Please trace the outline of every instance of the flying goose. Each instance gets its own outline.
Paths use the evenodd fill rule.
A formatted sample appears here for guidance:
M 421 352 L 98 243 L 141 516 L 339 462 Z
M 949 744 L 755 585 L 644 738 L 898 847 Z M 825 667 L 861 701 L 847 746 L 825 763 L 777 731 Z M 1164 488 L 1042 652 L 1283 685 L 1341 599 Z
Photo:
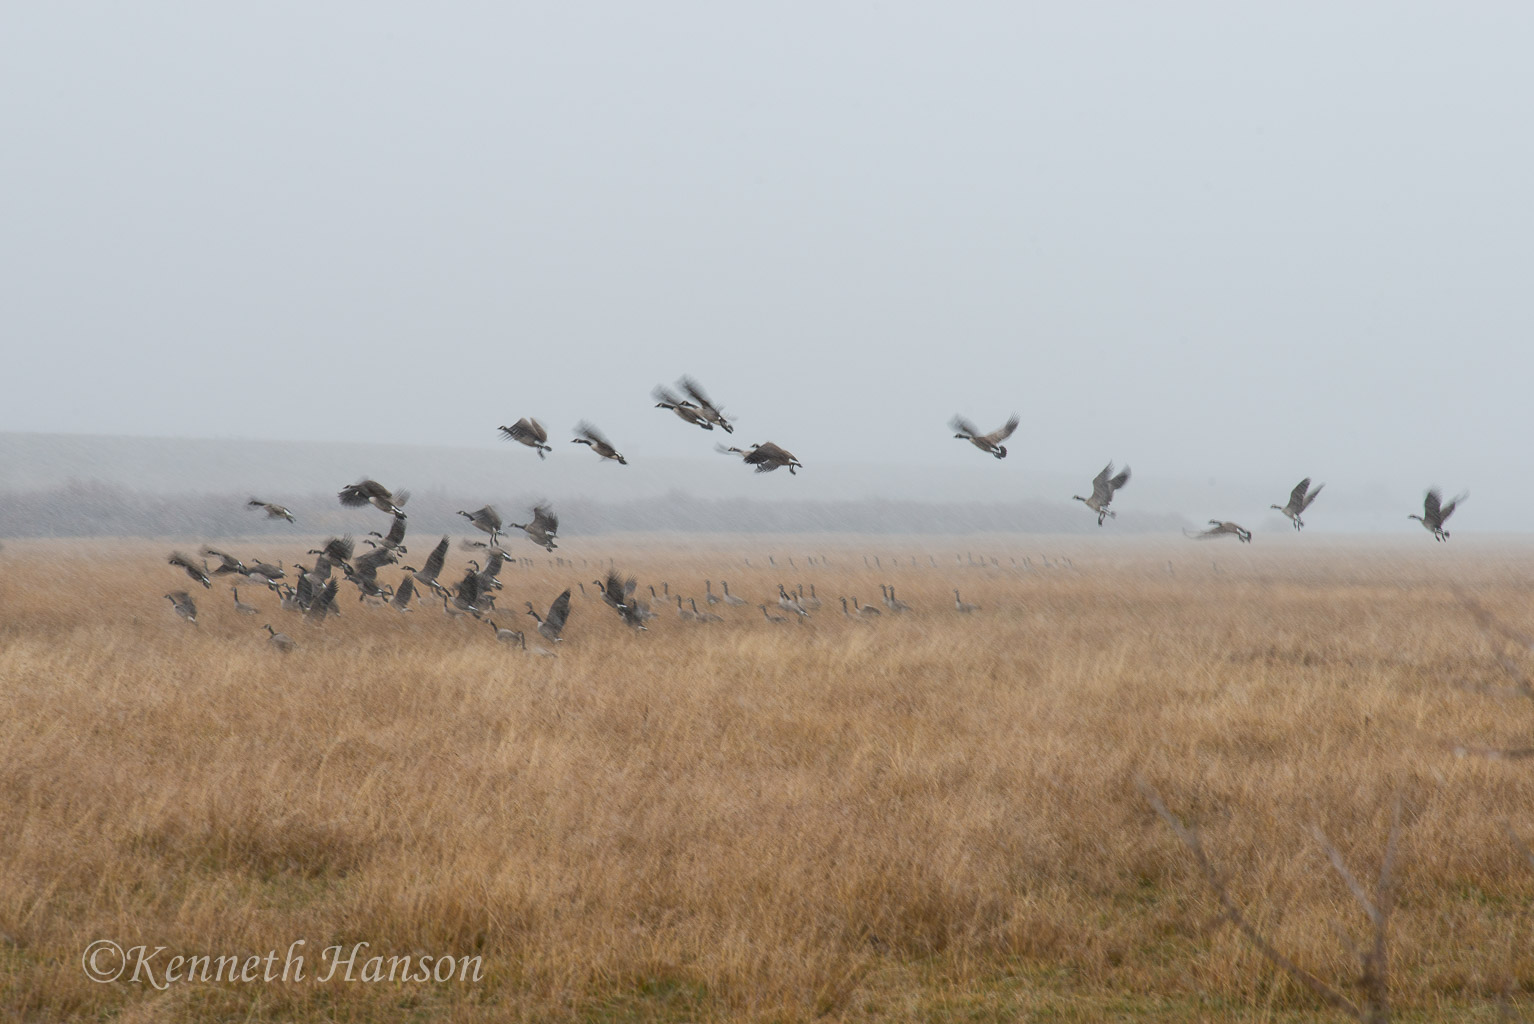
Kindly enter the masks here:
M 368 536 L 381 538 L 376 546 L 395 551 L 400 554 L 408 554 L 407 548 L 402 544 L 406 530 L 406 519 L 395 517 L 387 534 L 382 534 L 377 531 L 369 531 Z
M 411 566 L 403 566 L 404 571 L 412 573 L 415 580 L 439 593 L 443 593 L 443 587 L 436 581 L 444 566 L 449 543 L 449 539 L 445 534 L 441 540 L 428 557 L 422 568 L 418 570 Z
M 1424 501 L 1424 512 L 1422 516 L 1411 515 L 1407 518 L 1417 520 L 1433 533 L 1435 540 L 1446 541 L 1451 535 L 1443 529 L 1443 525 L 1453 513 L 1459 503 L 1468 497 L 1468 492 L 1462 493 L 1444 506 L 1441 501 L 1441 491 L 1435 487 L 1426 493 Z
M 249 570 L 241 561 L 226 553 L 204 545 L 200 552 L 205 557 L 217 557 L 220 561 L 220 565 L 211 571 L 211 575 L 246 575 Z
M 269 634 L 268 644 L 283 653 L 289 653 L 297 647 L 296 642 L 286 634 L 275 631 L 269 623 L 263 627 Z
M 392 608 L 402 613 L 411 612 L 410 603 L 414 594 L 414 576 L 407 575 L 396 589 L 389 603 Z
M 375 480 L 365 479 L 354 484 L 348 485 L 341 490 L 338 495 L 341 505 L 348 507 L 359 507 L 370 504 L 401 519 L 406 518 L 403 508 L 409 497 L 409 491 L 402 490 L 396 495 Z
M 770 472 L 785 465 L 792 475 L 797 468 L 802 468 L 802 464 L 791 453 L 772 442 L 751 445 L 746 449 L 716 445 L 716 451 L 727 454 L 737 454 L 748 465 L 753 465 L 757 473 Z
M 998 459 L 1007 457 L 1007 448 L 1000 443 L 1010 437 L 1019 424 L 1018 414 L 1013 414 L 1005 425 L 988 434 L 981 435 L 973 424 L 962 416 L 956 415 L 950 422 L 950 428 L 959 431 L 953 437 L 969 441 L 978 448 Z
M 295 518 L 290 510 L 284 506 L 278 504 L 266 502 L 253 497 L 247 503 L 247 507 L 254 507 L 263 509 L 269 519 L 284 519 L 291 523 L 295 522 Z
M 305 613 L 311 622 L 319 623 L 329 614 L 340 614 L 339 609 L 336 605 L 336 597 L 339 587 L 339 580 L 332 578 L 318 594 L 314 596 Z
M 241 601 L 238 595 L 238 586 L 232 588 L 234 603 L 237 613 L 246 614 L 256 614 L 259 610 L 257 607 Z
M 568 617 L 570 607 L 571 589 L 567 589 L 553 601 L 546 618 L 540 618 L 531 602 L 527 602 L 527 613 L 536 619 L 538 632 L 547 640 L 557 643 L 562 639 L 560 635 Z
M 683 421 L 706 430 L 713 430 L 713 424 L 702 413 L 698 406 L 679 397 L 663 385 L 658 385 L 652 391 L 652 396 L 656 401 L 656 407 L 674 411 Z
M 605 580 L 593 580 L 594 585 L 599 588 L 600 595 L 605 603 L 621 613 L 626 609 L 637 586 L 637 581 L 632 578 L 622 579 L 616 569 L 610 569 L 607 574 Z
M 1209 520 L 1210 529 L 1197 533 L 1189 533 L 1184 529 L 1184 534 L 1192 539 L 1211 539 L 1233 534 L 1241 543 L 1249 543 L 1252 538 L 1252 533 L 1234 522 L 1214 520 Z
M 1292 520 L 1296 531 L 1302 530 L 1304 524 L 1300 516 L 1317 497 L 1324 487 L 1324 483 L 1311 490 L 1309 488 L 1311 478 L 1307 477 L 1294 487 L 1286 505 L 1282 506 L 1274 505 L 1269 506 Z
M 621 465 L 627 465 L 626 460 L 597 429 L 585 421 L 580 421 L 575 428 L 575 433 L 582 435 L 572 439 L 572 443 L 586 444 L 602 458 L 616 461 Z
M 970 613 L 979 610 L 979 606 L 974 604 L 968 603 L 963 601 L 960 596 L 959 592 L 956 588 L 954 591 L 955 597 L 955 606 L 957 611 L 961 613 Z
M 1090 499 L 1079 496 L 1073 496 L 1074 500 L 1082 501 L 1090 509 L 1098 514 L 1098 522 L 1100 527 L 1106 517 L 1116 517 L 1116 513 L 1108 509 L 1116 491 L 1124 486 L 1130 480 L 1130 469 L 1127 465 L 1117 476 L 1112 476 L 1113 465 L 1111 461 L 1093 480 L 1093 491 Z
M 712 403 L 699 384 L 687 375 L 679 379 L 678 384 L 696 404 L 702 417 L 711 424 L 718 426 L 727 433 L 733 433 L 733 427 L 724 416 L 721 408 Z
M 174 591 L 164 595 L 172 604 L 174 610 L 178 616 L 195 625 L 197 613 L 196 604 L 186 591 Z
M 211 583 L 205 561 L 200 567 L 194 564 L 184 555 L 179 552 L 173 552 L 168 559 L 168 564 L 184 569 L 188 576 L 206 588 L 211 589 Z
M 496 542 L 503 524 L 499 515 L 493 507 L 488 504 L 472 513 L 460 510 L 458 514 L 465 517 L 475 527 L 489 534 L 492 543 Z
M 521 529 L 534 543 L 543 547 L 548 551 L 553 551 L 557 546 L 554 542 L 559 526 L 558 517 L 546 503 L 533 507 L 533 517 L 531 522 L 524 524 L 508 523 L 508 529 Z
M 547 458 L 545 453 L 553 451 L 552 447 L 546 444 L 547 432 L 536 419 L 524 417 L 509 427 L 505 426 L 498 427 L 504 439 L 515 441 L 537 450 L 540 460 Z
M 273 582 L 285 578 L 286 574 L 285 570 L 280 564 L 274 565 L 259 560 L 246 567 L 247 579 L 253 584 L 259 586 L 271 586 Z

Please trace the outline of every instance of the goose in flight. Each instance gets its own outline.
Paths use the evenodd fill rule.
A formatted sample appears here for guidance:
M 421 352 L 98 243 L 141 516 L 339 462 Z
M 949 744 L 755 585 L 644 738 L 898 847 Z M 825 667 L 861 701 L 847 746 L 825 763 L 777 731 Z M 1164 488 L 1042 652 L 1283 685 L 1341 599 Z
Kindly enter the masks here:
M 354 484 L 348 485 L 341 490 L 338 495 L 341 504 L 346 507 L 359 507 L 370 504 L 401 519 L 406 518 L 403 508 L 409 497 L 409 492 L 402 490 L 395 495 L 375 480 L 365 479 Z
M 547 432 L 536 419 L 524 417 L 509 427 L 505 426 L 497 427 L 505 440 L 515 441 L 537 450 L 540 460 L 545 459 L 546 453 L 554 450 L 547 443 Z
M 737 454 L 748 465 L 752 465 L 758 473 L 769 472 L 784 466 L 788 467 L 791 474 L 803 466 L 792 453 L 771 442 L 754 444 L 745 449 L 716 445 L 716 450 L 725 454 Z
M 287 507 L 277 504 L 263 501 L 253 497 L 247 503 L 247 507 L 254 507 L 263 509 L 269 519 L 284 519 L 291 523 L 296 522 L 293 514 Z
M 727 433 L 733 433 L 733 426 L 724 416 L 721 408 L 714 404 L 695 380 L 684 375 L 678 382 L 678 386 L 682 388 L 697 406 L 701 416 L 711 424 L 718 426 Z
M 197 610 L 195 602 L 186 591 L 174 591 L 164 595 L 171 603 L 176 614 L 195 626 L 197 619 Z
M 956 415 L 950 422 L 950 427 L 958 432 L 953 436 L 958 439 L 968 440 L 978 448 L 998 459 L 1007 457 L 1007 448 L 1000 443 L 1012 435 L 1019 423 L 1018 414 L 1013 414 L 1005 425 L 988 434 L 981 435 L 973 424 L 962 416 Z
M 1442 526 L 1453 513 L 1459 503 L 1468 497 L 1468 493 L 1461 493 L 1446 505 L 1442 504 L 1441 491 L 1435 487 L 1425 494 L 1423 515 L 1410 514 L 1407 518 L 1418 520 L 1427 529 L 1432 532 L 1437 541 L 1448 541 L 1450 534 Z
M 697 426 L 705 430 L 713 430 L 713 423 L 706 418 L 698 406 L 677 396 L 663 385 L 659 385 L 651 391 L 657 407 L 670 410 L 686 423 Z
M 179 552 L 173 552 L 168 558 L 168 564 L 181 568 L 195 581 L 202 584 L 206 588 L 211 589 L 211 583 L 205 562 L 200 566 L 194 564 L 184 555 Z
M 1210 529 L 1196 533 L 1188 533 L 1185 529 L 1184 534 L 1192 539 L 1211 539 L 1233 534 L 1240 542 L 1249 543 L 1252 537 L 1251 532 L 1233 522 L 1209 520 Z
M 572 439 L 572 443 L 586 444 L 602 458 L 615 461 L 622 465 L 627 465 L 626 460 L 597 429 L 584 420 L 576 425 L 575 431 L 579 436 Z
M 1074 500 L 1082 501 L 1088 508 L 1097 513 L 1099 526 L 1103 525 L 1105 517 L 1116 517 L 1116 513 L 1108 509 L 1116 491 L 1129 482 L 1131 471 L 1127 465 L 1117 476 L 1113 476 L 1113 465 L 1111 461 L 1093 480 L 1093 494 L 1088 498 L 1073 496 Z
M 1302 530 L 1304 525 L 1301 516 L 1324 488 L 1324 483 L 1311 490 L 1310 485 L 1311 478 L 1307 477 L 1294 487 L 1285 506 L 1273 505 L 1269 506 L 1292 520 L 1296 531 Z
M 531 602 L 526 602 L 527 614 L 535 618 L 538 632 L 546 639 L 556 643 L 561 641 L 561 633 L 569 614 L 571 595 L 569 587 L 553 602 L 546 617 L 539 617 Z
M 498 512 L 489 504 L 471 513 L 460 510 L 458 514 L 465 517 L 475 527 L 489 534 L 492 544 L 496 542 L 503 524 Z
M 558 517 L 546 503 L 533 507 L 533 518 L 529 523 L 523 524 L 509 523 L 508 528 L 522 530 L 534 543 L 543 547 L 548 551 L 553 551 L 557 546 L 554 542 L 559 526 Z

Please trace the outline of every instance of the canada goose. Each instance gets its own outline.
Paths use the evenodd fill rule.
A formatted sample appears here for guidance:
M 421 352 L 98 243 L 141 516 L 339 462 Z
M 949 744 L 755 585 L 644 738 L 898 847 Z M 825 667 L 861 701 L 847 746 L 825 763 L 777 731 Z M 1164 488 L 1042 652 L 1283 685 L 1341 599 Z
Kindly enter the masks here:
M 1461 493 L 1446 505 L 1441 504 L 1441 491 L 1435 488 L 1428 491 L 1424 500 L 1424 512 L 1423 516 L 1409 515 L 1408 518 L 1417 520 L 1434 534 L 1435 540 L 1446 541 L 1451 535 L 1443 529 L 1443 525 L 1453 513 L 1459 503 L 1468 497 L 1468 492 Z
M 683 598 L 677 594 L 675 598 L 678 615 L 683 621 L 698 621 L 698 616 L 695 610 L 690 610 L 683 607 Z
M 443 588 L 438 584 L 437 579 L 444 566 L 450 539 L 444 535 L 441 540 L 428 557 L 424 564 L 422 569 L 418 570 L 411 566 L 403 566 L 404 571 L 412 573 L 415 580 L 439 593 L 443 593 Z
M 722 599 L 713 593 L 711 584 L 711 580 L 706 580 L 706 595 L 705 599 L 707 604 L 711 606 L 720 603 Z
M 735 448 L 721 450 L 739 454 L 745 463 L 754 466 L 757 473 L 770 472 L 778 468 L 787 466 L 791 474 L 795 474 L 797 468 L 802 468 L 802 465 L 793 454 L 772 442 L 751 445 L 747 451 Z
M 1098 514 L 1099 526 L 1103 525 L 1105 517 L 1116 517 L 1116 513 L 1107 509 L 1116 491 L 1124 486 L 1130 479 L 1130 469 L 1127 465 L 1117 476 L 1112 476 L 1113 466 L 1111 461 L 1093 480 L 1093 492 L 1090 498 L 1084 498 L 1080 496 L 1073 496 L 1074 500 L 1081 501 Z
M 406 530 L 406 520 L 395 516 L 387 535 L 374 531 L 369 531 L 369 537 L 380 537 L 380 542 L 377 546 L 389 549 L 401 554 L 408 554 L 407 548 L 402 544 Z
M 509 523 L 508 529 L 521 529 L 534 543 L 543 547 L 548 551 L 553 551 L 558 546 L 553 542 L 558 530 L 559 522 L 558 517 L 546 503 L 533 507 L 533 517 L 530 523 L 523 524 Z
M 600 595 L 605 603 L 621 613 L 626 609 L 637 586 L 637 582 L 632 577 L 624 581 L 615 569 L 610 569 L 607 574 L 605 580 L 593 580 L 594 585 L 600 589 Z
M 238 586 L 232 587 L 235 608 L 237 613 L 246 614 L 256 614 L 259 609 L 255 606 L 246 603 L 241 601 L 238 595 Z
M 705 623 L 718 622 L 723 621 L 722 617 L 715 613 L 697 610 L 695 599 L 689 598 L 689 603 L 694 617 L 697 621 Z
M 780 597 L 778 604 L 784 610 L 802 617 L 808 617 L 808 611 L 794 598 L 787 594 L 781 582 L 778 586 Z
M 172 604 L 174 610 L 178 616 L 195 625 L 197 613 L 196 604 L 186 591 L 175 591 L 164 595 Z
M 626 460 L 597 429 L 585 421 L 580 421 L 575 428 L 575 433 L 582 435 L 572 439 L 572 443 L 586 444 L 602 458 L 616 461 L 621 465 L 627 465 Z
M 484 532 L 489 533 L 492 544 L 497 540 L 503 522 L 496 510 L 489 504 L 471 513 L 459 509 L 458 514 L 465 517 L 474 526 Z
M 789 620 L 786 616 L 775 615 L 770 612 L 765 604 L 758 605 L 763 612 L 764 616 L 769 622 L 779 624 L 787 623 Z M 843 602 L 845 608 L 845 598 Z
M 702 413 L 698 406 L 682 399 L 661 384 L 651 391 L 657 407 L 674 411 L 683 421 L 706 430 L 713 430 L 713 424 Z
M 268 644 L 283 653 L 289 653 L 297 647 L 296 642 L 286 634 L 275 631 L 269 623 L 263 627 L 269 634 Z
M 493 607 L 494 598 L 485 591 L 481 574 L 476 562 L 472 564 L 453 592 L 453 604 L 461 610 L 479 617 Z
M 527 613 L 536 619 L 538 632 L 547 640 L 557 643 L 562 639 L 560 635 L 568 617 L 570 606 L 571 591 L 568 587 L 551 605 L 546 618 L 540 618 L 531 602 L 527 602 Z
M 328 576 L 329 566 L 349 562 L 355 550 L 355 544 L 350 534 L 339 538 L 330 537 L 320 549 L 311 549 L 306 553 L 319 555 L 314 572 L 323 578 Z
M 911 610 L 910 606 L 896 598 L 892 584 L 886 588 L 881 585 L 881 590 L 887 591 L 884 602 L 891 611 L 899 613 Z
M 954 591 L 955 597 L 955 606 L 957 611 L 961 613 L 970 613 L 980 609 L 978 605 L 965 602 L 960 598 L 959 592 L 956 588 Z
M 553 451 L 552 447 L 546 444 L 547 432 L 536 419 L 524 417 L 509 427 L 505 426 L 498 427 L 504 439 L 518 442 L 526 446 L 535 448 L 541 461 L 546 458 L 546 453 Z
M 499 627 L 494 620 L 487 620 L 494 630 L 496 640 L 505 643 L 515 643 L 521 645 L 525 650 L 525 638 L 522 632 Z
M 459 619 L 469 613 L 463 608 L 458 606 L 451 600 L 447 592 L 444 590 L 440 592 L 443 603 L 444 614 L 451 619 Z
M 1192 539 L 1211 539 L 1227 535 L 1235 535 L 1240 542 L 1249 543 L 1252 538 L 1251 532 L 1233 522 L 1214 520 L 1209 520 L 1210 529 L 1197 533 L 1188 533 L 1185 529 L 1184 534 Z
M 1014 413 L 1005 425 L 988 434 L 981 435 L 973 424 L 962 416 L 956 415 L 950 422 L 950 428 L 958 431 L 954 438 L 967 440 L 981 450 L 990 454 L 998 460 L 1007 457 L 1007 448 L 1000 443 L 1010 437 L 1019 424 L 1019 417 Z
M 247 507 L 254 507 L 263 509 L 269 519 L 284 519 L 291 523 L 295 522 L 295 518 L 290 510 L 284 506 L 278 504 L 266 502 L 253 497 L 247 503 Z
M 703 418 L 710 423 L 718 426 L 727 433 L 733 433 L 733 427 L 723 415 L 722 408 L 714 404 L 695 380 L 687 376 L 682 376 L 677 383 L 697 405 Z
M 872 606 L 861 606 L 858 599 L 855 595 L 851 600 L 855 612 L 864 616 L 878 616 L 882 614 L 879 609 Z
M 1292 520 L 1296 531 L 1302 530 L 1304 524 L 1300 516 L 1321 492 L 1325 484 L 1319 485 L 1312 490 L 1308 490 L 1311 478 L 1307 477 L 1294 487 L 1285 506 L 1273 505 L 1269 506 Z
M 228 554 L 204 545 L 200 552 L 205 557 L 217 557 L 220 561 L 219 566 L 211 571 L 211 575 L 246 575 L 248 571 L 247 567 L 239 560 Z
M 414 576 L 407 575 L 396 589 L 389 603 L 392 608 L 402 613 L 409 612 L 413 610 L 409 605 L 414 595 Z
M 810 584 L 810 593 L 807 597 L 804 593 L 804 584 L 798 584 L 796 594 L 796 601 L 808 611 L 819 611 L 823 604 L 816 594 L 814 584 Z
M 205 561 L 201 567 L 194 564 L 185 556 L 179 552 L 173 552 L 168 559 L 168 564 L 184 569 L 188 576 L 206 588 L 211 589 L 211 583 Z
M 338 495 L 341 505 L 348 507 L 359 507 L 369 504 L 398 518 L 406 518 L 403 508 L 409 497 L 409 492 L 402 490 L 396 495 L 375 480 L 365 479 L 354 484 L 348 485 L 341 490 Z
M 339 614 L 339 609 L 336 604 L 336 597 L 339 587 L 339 580 L 332 578 L 319 593 L 315 595 L 305 612 L 309 620 L 316 623 L 320 622 L 329 614 Z
M 274 565 L 260 561 L 256 561 L 246 567 L 247 578 L 254 584 L 260 586 L 270 586 L 272 582 L 285 578 L 286 572 L 280 564 Z
M 722 581 L 723 599 L 724 603 L 731 606 L 741 606 L 747 603 L 745 600 L 731 594 L 729 590 L 727 581 Z

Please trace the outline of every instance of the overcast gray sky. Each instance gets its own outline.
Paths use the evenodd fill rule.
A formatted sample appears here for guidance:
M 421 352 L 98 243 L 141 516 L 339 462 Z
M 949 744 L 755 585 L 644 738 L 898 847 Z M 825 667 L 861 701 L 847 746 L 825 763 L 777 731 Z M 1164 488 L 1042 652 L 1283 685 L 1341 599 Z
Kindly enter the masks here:
M 222 4 L 16 4 L 0 37 L 0 303 L 9 358 L 0 430 L 494 445 L 494 426 L 532 413 L 560 438 L 582 416 L 599 423 L 631 458 L 706 453 L 712 440 L 651 405 L 649 388 L 691 372 L 739 419 L 738 441 L 777 440 L 805 461 L 931 464 L 986 457 L 952 439 L 945 420 L 961 410 L 989 429 L 1017 409 L 1023 422 L 1000 473 L 1092 473 L 1111 456 L 1143 476 L 1276 480 L 1278 501 L 1299 476 L 1469 489 L 1486 510 L 1530 503 L 1522 479 L 1534 318 L 1534 6 L 1522 4 L 976 4 L 886 3 Z

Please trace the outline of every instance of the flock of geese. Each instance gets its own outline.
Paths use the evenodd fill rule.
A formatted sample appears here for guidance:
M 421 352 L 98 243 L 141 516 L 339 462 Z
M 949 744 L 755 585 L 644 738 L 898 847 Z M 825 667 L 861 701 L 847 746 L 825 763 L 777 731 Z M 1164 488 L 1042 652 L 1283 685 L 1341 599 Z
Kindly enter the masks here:
M 243 561 L 226 552 L 204 546 L 200 563 L 176 551 L 167 560 L 207 590 L 218 577 L 229 579 L 237 614 L 256 616 L 261 609 L 240 599 L 239 586 L 264 589 L 277 596 L 281 608 L 316 624 L 341 613 L 337 601 L 343 583 L 357 587 L 359 601 L 406 613 L 425 603 L 441 601 L 444 616 L 488 622 L 497 641 L 551 657 L 551 648 L 528 643 L 528 630 L 552 646 L 561 643 L 571 607 L 572 588 L 566 588 L 541 616 L 532 602 L 523 602 L 534 625 L 527 630 L 504 628 L 497 621 L 496 595 L 503 587 L 498 577 L 507 563 L 520 561 L 501 544 L 506 532 L 518 531 L 547 552 L 555 551 L 560 520 L 547 502 L 534 506 L 526 523 L 505 522 L 492 505 L 457 513 L 488 539 L 463 543 L 486 553 L 483 565 L 475 558 L 455 585 L 442 582 L 450 540 L 444 535 L 419 567 L 402 565 L 403 578 L 393 583 L 380 580 L 379 572 L 409 554 L 405 544 L 409 491 L 392 491 L 374 479 L 363 479 L 337 492 L 342 507 L 372 507 L 392 517 L 388 532 L 370 531 L 360 554 L 351 537 L 333 538 L 307 554 L 316 556 L 312 565 Z M 674 600 L 679 620 L 704 624 L 724 620 L 714 609 L 756 605 L 767 621 L 778 624 L 804 620 L 823 608 L 813 584 L 790 591 L 780 582 L 775 608 L 732 594 L 726 581 L 717 595 L 708 580 L 702 609 L 695 599 L 648 587 L 649 600 L 637 595 L 638 583 L 610 568 L 604 577 L 591 581 L 598 597 L 630 627 L 640 632 Z M 663 385 L 652 390 L 658 408 L 669 410 L 690 427 L 733 434 L 734 426 L 694 379 L 683 376 L 674 390 Z M 1128 465 L 1116 473 L 1112 461 L 1093 478 L 1090 496 L 1072 495 L 1097 516 L 1099 526 L 1117 514 L 1110 504 L 1132 477 Z M 786 467 L 792 475 L 803 465 L 792 453 L 769 440 L 742 448 L 715 444 L 716 451 L 736 456 L 760 473 Z M 984 435 L 962 415 L 951 419 L 954 436 L 998 460 L 1008 457 L 1005 442 L 1020 425 L 1015 413 L 1004 425 Z M 883 608 L 861 604 L 856 596 L 838 598 L 842 615 L 856 622 L 911 611 L 889 585 L 881 585 Z M 1466 494 L 1444 503 L 1439 489 L 1428 490 L 1421 515 L 1412 514 L 1439 542 L 1450 539 L 1445 524 Z M 527 416 L 497 430 L 503 438 L 535 450 L 542 461 L 554 450 L 540 421 Z M 1304 526 L 1303 515 L 1324 489 L 1306 477 L 1293 488 L 1285 505 L 1272 504 L 1300 531 Z M 570 442 L 587 446 L 601 458 L 627 466 L 627 459 L 595 426 L 582 419 Z M 1253 533 L 1234 522 L 1211 519 L 1208 529 L 1186 535 L 1199 540 L 1231 536 L 1250 544 Z M 195 625 L 199 611 L 190 592 L 178 589 L 165 594 L 178 616 Z M 246 506 L 263 511 L 268 519 L 298 520 L 288 506 L 252 497 Z M 262 628 L 271 646 L 285 653 L 296 648 L 296 640 L 266 623 Z M 964 615 L 980 610 L 954 590 L 954 611 Z

